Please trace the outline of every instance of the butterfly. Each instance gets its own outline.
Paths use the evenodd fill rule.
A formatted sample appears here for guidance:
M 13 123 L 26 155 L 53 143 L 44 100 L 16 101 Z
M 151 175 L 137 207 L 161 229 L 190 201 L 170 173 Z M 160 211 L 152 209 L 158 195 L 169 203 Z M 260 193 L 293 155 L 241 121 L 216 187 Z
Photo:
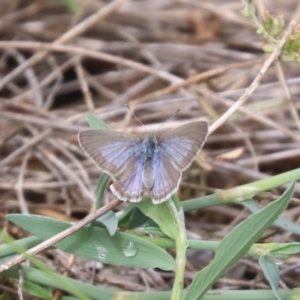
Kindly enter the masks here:
M 190 123 L 167 131 L 156 134 L 149 134 L 145 139 L 131 134 L 119 132 L 107 129 L 93 129 L 80 132 L 78 138 L 79 144 L 83 150 L 102 171 L 113 177 L 114 183 L 110 185 L 111 192 L 119 199 L 124 201 L 135 202 L 141 201 L 146 192 L 149 194 L 153 203 L 157 204 L 166 200 L 174 194 L 178 189 L 182 174 L 190 165 L 202 148 L 206 140 L 208 133 L 208 124 L 202 121 Z

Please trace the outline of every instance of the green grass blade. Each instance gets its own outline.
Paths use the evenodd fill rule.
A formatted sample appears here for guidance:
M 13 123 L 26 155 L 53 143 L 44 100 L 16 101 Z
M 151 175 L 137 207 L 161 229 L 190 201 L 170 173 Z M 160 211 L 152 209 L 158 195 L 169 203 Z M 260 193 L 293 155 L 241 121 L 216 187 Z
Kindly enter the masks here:
M 102 173 L 98 181 L 96 189 L 96 197 L 95 208 L 96 210 L 100 208 L 102 206 L 103 198 L 104 193 L 107 185 L 107 183 L 109 179 L 109 175 L 105 173 Z
M 292 197 L 295 183 L 293 182 L 281 197 L 264 208 L 260 211 L 252 215 L 242 222 L 224 238 L 216 250 L 215 258 L 213 260 L 209 265 L 196 275 L 184 298 L 186 300 L 192 300 L 201 299 L 209 288 L 218 280 L 218 278 L 224 274 L 226 270 L 241 258 L 259 238 L 263 233 L 276 219 L 287 206 L 291 197 Z
M 103 300 L 112 299 L 114 292 L 110 290 L 102 288 L 98 286 L 97 287 L 90 284 L 79 281 L 74 279 L 68 278 L 62 275 L 52 272 L 46 272 L 29 267 L 23 266 L 22 269 L 23 269 L 24 279 L 26 281 L 56 289 L 60 289 L 78 297 L 75 299 L 88 299 Z M 0 276 L 3 276 L 15 278 L 19 278 L 18 267 L 14 267 L 0 274 Z M 79 297 L 75 294 L 75 290 L 77 290 L 79 289 L 85 298 Z
M 279 216 L 275 221 L 273 225 L 277 226 L 287 231 L 289 231 L 295 234 L 296 234 L 300 235 L 300 225 L 297 224 L 282 216 Z M 243 206 L 247 207 L 252 213 L 255 213 L 261 210 L 261 208 L 257 205 L 256 201 L 252 200 L 242 201 Z
M 86 116 L 87 120 L 89 124 L 92 129 L 111 129 L 107 124 L 96 116 L 89 113 Z

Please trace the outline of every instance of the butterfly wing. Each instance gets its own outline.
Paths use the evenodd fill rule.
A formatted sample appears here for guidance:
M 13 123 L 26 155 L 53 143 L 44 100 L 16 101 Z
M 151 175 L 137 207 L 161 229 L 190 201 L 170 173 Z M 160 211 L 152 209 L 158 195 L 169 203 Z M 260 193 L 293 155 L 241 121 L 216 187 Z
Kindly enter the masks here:
M 112 192 L 113 192 L 119 200 L 135 202 L 142 200 L 144 192 L 144 187 L 141 174 L 142 174 L 144 164 L 143 163 L 144 156 L 142 154 L 143 149 L 141 139 L 132 135 L 117 132 L 111 130 L 91 129 L 79 133 L 79 144 L 84 151 L 100 169 L 118 179 L 110 186 Z
M 126 134 L 110 130 L 92 129 L 80 132 L 78 137 L 79 141 L 79 144 L 84 151 L 102 171 L 103 171 L 114 177 L 116 177 L 131 164 L 132 160 L 139 156 L 142 151 L 142 140 L 132 135 Z
M 206 140 L 208 133 L 208 124 L 205 122 L 193 122 L 165 132 L 157 136 L 159 152 L 168 157 L 176 169 L 181 172 L 187 169 L 194 159 L 196 155 L 200 152 Z
M 135 202 L 139 202 L 143 197 L 145 190 L 144 184 L 142 178 L 142 174 L 143 172 L 145 159 L 143 155 L 138 156 L 140 157 L 131 157 L 126 167 L 118 177 L 118 180 L 113 183 L 110 187 L 111 191 L 116 195 L 118 199 L 125 201 Z
M 154 161 L 154 181 L 153 186 L 151 190 L 151 196 L 153 203 L 157 204 L 162 202 L 166 200 L 176 192 L 178 188 L 181 178 L 181 171 L 175 168 L 174 164 L 172 162 L 170 157 L 165 153 L 160 152 L 155 156 Z
M 158 146 L 158 150 L 154 160 L 154 183 L 151 191 L 152 201 L 157 204 L 166 200 L 177 191 L 181 178 L 182 171 L 188 168 L 188 167 L 202 148 L 207 136 L 208 130 L 208 124 L 205 122 L 195 122 L 184 125 L 180 127 L 163 133 L 157 136 Z

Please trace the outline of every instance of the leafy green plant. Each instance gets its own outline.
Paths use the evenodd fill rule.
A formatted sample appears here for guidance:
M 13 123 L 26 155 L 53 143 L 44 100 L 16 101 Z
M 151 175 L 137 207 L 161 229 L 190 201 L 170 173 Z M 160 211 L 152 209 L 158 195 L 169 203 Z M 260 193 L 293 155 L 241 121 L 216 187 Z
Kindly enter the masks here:
M 172 291 L 166 292 L 138 292 L 116 291 L 96 286 L 73 279 L 64 277 L 52 270 L 44 268 L 36 261 L 32 267 L 22 267 L 25 281 L 24 290 L 31 295 L 50 300 L 51 289 L 60 289 L 74 296 L 78 299 L 162 299 L 202 299 L 206 300 L 233 299 L 288 299 L 297 299 L 300 295 L 300 288 L 292 290 L 278 290 L 279 273 L 277 263 L 282 262 L 290 256 L 300 253 L 300 243 L 282 243 L 254 244 L 269 226 L 277 226 L 300 235 L 300 226 L 287 220 L 280 216 L 288 204 L 293 194 L 295 181 L 300 179 L 300 168 L 282 174 L 200 198 L 187 200 L 181 203 L 175 196 L 160 205 L 154 205 L 149 198 L 139 203 L 129 205 L 123 210 L 117 213 L 110 212 L 56 244 L 53 247 L 93 261 L 112 265 L 142 268 L 157 268 L 167 271 L 175 272 L 175 278 Z M 216 242 L 186 239 L 184 213 L 190 211 L 216 205 L 225 205 L 229 203 L 236 203 L 249 208 L 254 213 L 234 228 L 222 241 Z M 207 293 L 218 279 L 235 263 L 246 254 L 259 259 L 263 271 L 272 288 L 267 291 L 218 291 L 218 294 Z M 36 215 L 11 214 L 7 216 L 9 220 L 31 233 L 32 237 L 10 242 L 0 246 L 0 254 L 1 264 L 10 259 L 22 249 L 27 249 L 73 225 L 66 222 Z M 184 277 L 186 254 L 186 248 L 201 250 L 215 250 L 215 257 L 203 270 L 199 270 L 190 286 L 184 289 Z M 258 193 L 280 186 L 292 182 L 282 196 L 262 209 L 256 207 L 253 197 Z M 103 173 L 99 180 L 96 191 L 96 206 L 100 208 L 109 177 Z M 94 116 L 88 115 L 89 124 L 94 128 L 101 128 L 109 130 L 105 124 Z M 18 279 L 18 269 L 14 267 L 5 271 L 0 275 Z M 167 252 L 166 248 L 175 248 L 175 259 Z M 61 299 L 71 299 L 69 296 Z
M 56 0 L 57 3 L 63 6 L 71 13 L 76 13 L 80 11 L 80 7 L 78 1 L 76 0 Z
M 245 6 L 241 13 L 244 17 L 248 18 L 254 23 L 257 28 L 257 33 L 267 39 L 262 48 L 267 53 L 273 52 L 283 32 L 285 24 L 283 15 L 275 15 L 271 14 L 267 11 L 261 16 L 259 16 L 254 4 L 252 0 L 242 0 Z M 283 61 L 292 61 L 300 63 L 300 24 L 296 24 L 293 29 L 293 31 L 286 41 L 282 49 L 280 57 Z

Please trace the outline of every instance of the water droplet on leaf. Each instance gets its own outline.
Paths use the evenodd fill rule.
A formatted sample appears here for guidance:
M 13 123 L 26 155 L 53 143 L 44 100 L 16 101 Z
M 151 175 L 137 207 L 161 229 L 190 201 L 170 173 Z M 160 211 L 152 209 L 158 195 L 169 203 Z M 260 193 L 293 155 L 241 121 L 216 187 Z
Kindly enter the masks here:
M 105 262 L 107 253 L 108 252 L 107 249 L 101 246 L 99 246 L 97 247 L 98 255 L 99 260 Z
M 132 257 L 136 255 L 138 251 L 138 250 L 134 242 L 130 241 L 126 243 L 123 247 L 123 254 L 127 257 Z

